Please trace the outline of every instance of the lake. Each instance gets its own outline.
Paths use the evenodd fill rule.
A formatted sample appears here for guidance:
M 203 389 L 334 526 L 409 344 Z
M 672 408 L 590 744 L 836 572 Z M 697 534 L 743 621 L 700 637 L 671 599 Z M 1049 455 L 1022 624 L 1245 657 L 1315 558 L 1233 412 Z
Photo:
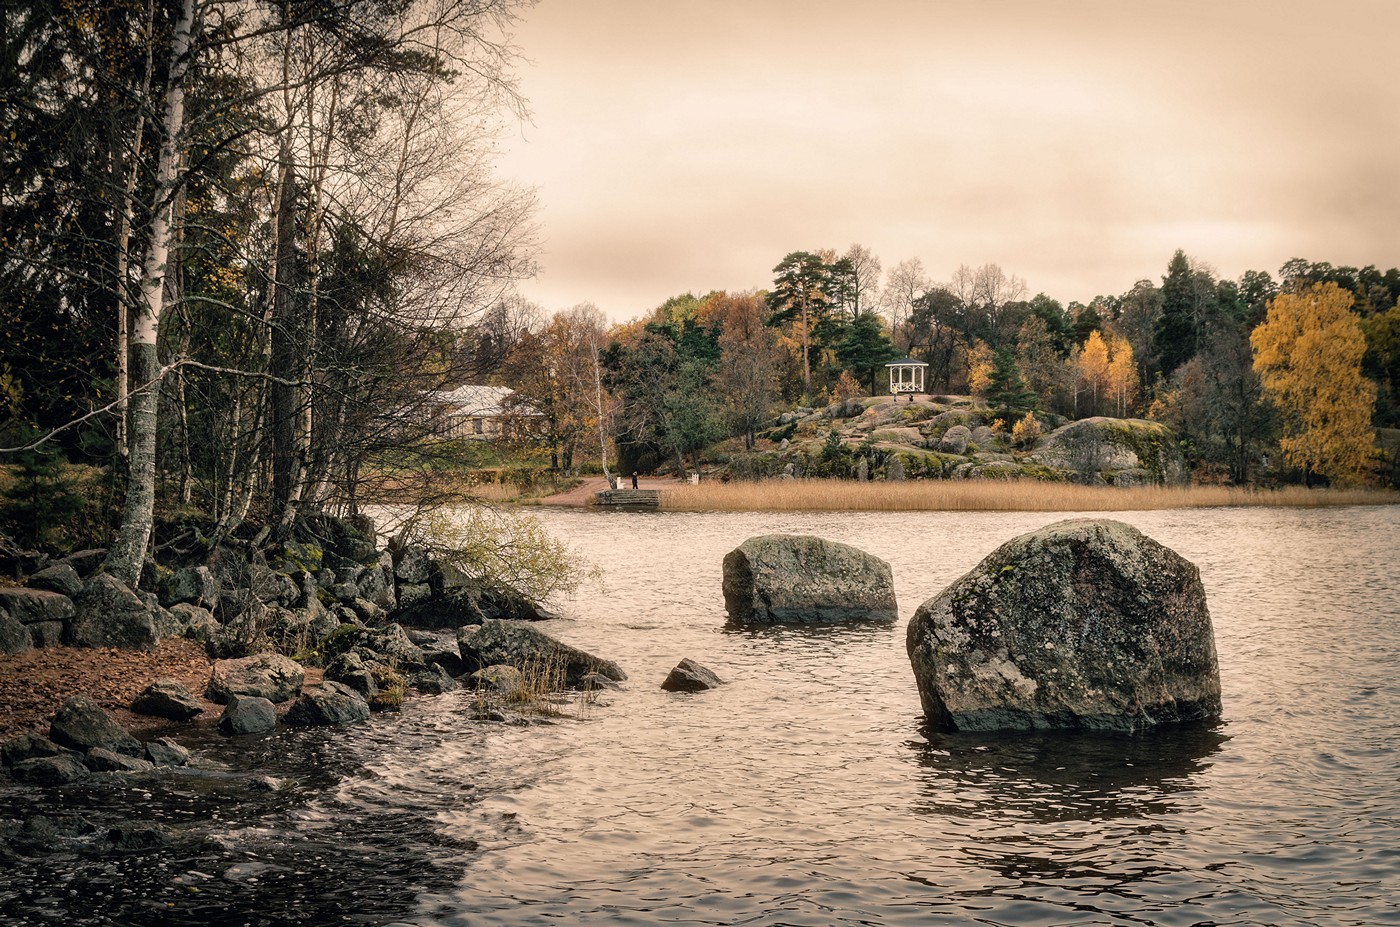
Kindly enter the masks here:
M 602 570 L 602 583 L 564 604 L 549 632 L 621 664 L 631 676 L 625 689 L 570 708 L 578 716 L 521 728 L 469 720 L 466 692 L 427 698 L 351 731 L 282 731 L 237 750 L 205 733 L 192 746 L 211 770 L 35 795 L 41 812 L 141 816 L 175 831 L 213 838 L 124 857 L 27 860 L 0 876 L 0 914 L 6 923 L 295 924 L 539 925 L 576 924 L 796 925 L 1400 925 L 1400 557 L 1400 507 L 1178 510 L 1117 515 L 1198 565 L 1213 614 L 1225 707 L 1220 722 L 1135 736 L 935 734 L 924 729 L 903 638 L 913 611 L 1009 538 L 1066 516 L 1035 513 L 678 514 L 540 510 L 538 518 Z M 740 631 L 725 628 L 720 560 L 749 535 L 804 532 L 855 545 L 892 563 L 902 619 L 896 626 Z M 666 694 L 658 684 L 683 656 L 702 662 L 727 682 L 709 693 Z M 253 774 L 285 780 L 272 793 L 248 789 Z

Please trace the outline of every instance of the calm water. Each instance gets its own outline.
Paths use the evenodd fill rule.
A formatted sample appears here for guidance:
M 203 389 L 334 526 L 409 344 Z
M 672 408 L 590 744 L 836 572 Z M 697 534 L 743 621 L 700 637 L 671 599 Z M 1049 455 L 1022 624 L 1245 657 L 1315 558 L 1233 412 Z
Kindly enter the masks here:
M 8 923 L 139 923 L 511 925 L 609 924 L 776 925 L 1400 925 L 1400 510 L 1393 507 L 1320 511 L 1244 510 L 1120 514 L 1200 566 L 1215 623 L 1226 709 L 1219 724 L 1138 737 L 935 735 L 924 730 L 904 648 L 904 623 L 917 607 L 1006 539 L 1061 517 L 1041 514 L 735 515 L 541 513 L 548 526 L 604 569 L 604 586 L 568 604 L 552 632 L 624 665 L 629 687 L 581 710 L 582 719 L 523 728 L 467 721 L 460 693 L 438 697 L 350 732 L 277 733 L 239 754 L 213 736 L 196 741 L 197 753 L 217 772 L 165 776 L 43 796 L 39 812 L 143 816 L 177 833 L 176 846 L 119 858 L 45 857 L 0 873 L 0 919 Z M 727 631 L 720 587 L 720 559 L 751 534 L 802 531 L 857 545 L 892 562 L 903 620 L 893 628 Z M 710 693 L 675 695 L 658 690 L 667 670 L 687 655 L 714 669 L 729 684 Z M 254 772 L 287 780 L 275 793 L 248 790 Z

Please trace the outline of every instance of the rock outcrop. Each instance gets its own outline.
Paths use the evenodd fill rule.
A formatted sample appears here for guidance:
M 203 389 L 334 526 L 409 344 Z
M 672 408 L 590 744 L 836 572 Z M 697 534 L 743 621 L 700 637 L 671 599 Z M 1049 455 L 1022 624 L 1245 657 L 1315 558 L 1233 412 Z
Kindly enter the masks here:
M 937 729 L 962 731 L 1061 728 L 1133 730 L 1161 723 L 1194 720 L 1217 715 L 1221 709 L 1219 676 L 1212 626 L 1198 571 L 1190 562 L 1125 523 L 1085 518 L 1058 523 L 1009 541 L 917 611 L 908 628 L 907 646 L 927 721 Z
M 1045 465 L 1070 472 L 1082 481 L 1113 480 L 1118 471 L 1135 471 L 1130 486 L 1145 483 L 1178 484 L 1184 482 L 1187 472 L 1184 459 L 1174 433 L 1167 426 L 1146 420 L 1091 417 L 1067 424 L 1041 439 L 1032 456 Z
M 463 657 L 479 668 L 502 664 L 509 665 L 550 682 L 561 681 L 565 686 L 575 687 L 580 685 L 585 675 L 595 672 L 617 681 L 624 681 L 627 675 L 615 664 L 558 641 L 527 623 L 487 619 L 479 629 L 465 628 L 458 638 Z
M 723 563 L 723 591 L 730 620 L 740 624 L 824 623 L 852 621 L 895 621 L 898 615 L 891 569 L 887 562 L 850 546 L 812 536 L 775 534 L 751 538 L 725 556 Z
M 152 650 L 157 642 L 157 633 L 150 608 L 137 594 L 110 574 L 99 573 L 87 582 L 83 592 L 75 601 L 76 611 L 68 631 L 68 643 L 78 646 Z

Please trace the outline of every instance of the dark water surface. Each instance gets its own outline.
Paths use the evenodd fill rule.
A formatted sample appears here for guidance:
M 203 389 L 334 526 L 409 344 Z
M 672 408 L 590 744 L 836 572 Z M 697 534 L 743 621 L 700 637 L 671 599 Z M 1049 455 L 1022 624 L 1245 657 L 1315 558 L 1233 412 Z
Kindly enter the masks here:
M 466 693 L 430 698 L 348 732 L 279 732 L 240 752 L 206 734 L 193 745 L 210 771 L 111 780 L 103 786 L 25 792 L 0 784 L 0 819 L 76 814 L 99 824 L 138 817 L 174 832 L 173 847 L 97 856 L 81 833 L 62 854 L 20 858 L 0 876 L 0 922 L 7 924 L 283 924 L 554 925 L 587 924 L 796 925 L 1400 925 L 1400 508 L 1191 510 L 1118 515 L 1199 565 L 1215 623 L 1226 709 L 1219 724 L 1134 736 L 935 735 L 925 731 L 904 648 L 904 626 L 914 609 L 1007 539 L 1061 517 L 1042 514 L 637 514 L 545 511 L 541 520 L 603 569 L 605 590 L 583 593 L 548 630 L 625 666 L 629 686 L 554 723 L 513 728 L 468 720 Z M 719 561 L 748 536 L 771 531 L 809 532 L 856 545 L 892 562 L 903 620 L 893 628 L 726 631 Z M 685 656 L 713 668 L 729 684 L 708 694 L 663 694 L 658 683 Z M 249 790 L 257 774 L 285 780 L 274 793 Z

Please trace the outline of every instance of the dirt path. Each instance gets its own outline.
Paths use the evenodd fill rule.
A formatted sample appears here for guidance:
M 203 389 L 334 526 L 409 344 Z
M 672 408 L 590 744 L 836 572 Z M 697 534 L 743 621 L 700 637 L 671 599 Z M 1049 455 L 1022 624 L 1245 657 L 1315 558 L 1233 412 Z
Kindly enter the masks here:
M 595 493 L 609 488 L 606 479 L 600 476 L 585 478 L 583 483 L 569 491 L 540 499 L 537 504 L 565 506 L 585 506 L 593 499 Z M 682 481 L 666 478 L 639 478 L 638 488 L 645 490 L 663 490 L 680 486 Z M 630 478 L 625 478 L 620 481 L 621 488 L 630 488 Z

